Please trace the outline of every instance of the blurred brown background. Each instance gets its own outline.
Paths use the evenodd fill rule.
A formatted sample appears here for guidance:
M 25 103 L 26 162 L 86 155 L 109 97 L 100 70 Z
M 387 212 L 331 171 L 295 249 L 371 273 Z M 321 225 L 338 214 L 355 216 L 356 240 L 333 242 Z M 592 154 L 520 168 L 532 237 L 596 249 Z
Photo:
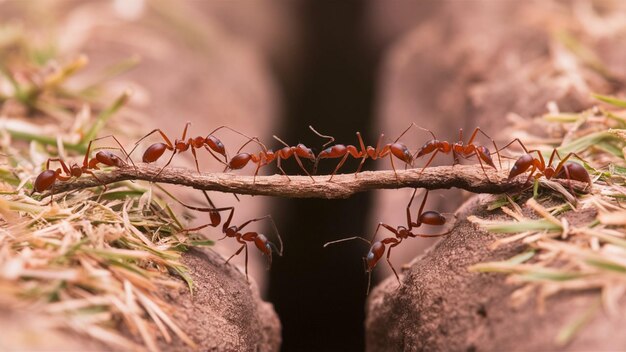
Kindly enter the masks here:
M 88 73 L 137 54 L 142 60 L 137 68 L 114 81 L 113 91 L 130 86 L 134 89 L 132 109 L 150 117 L 151 124 L 142 129 L 162 128 L 172 138 L 179 136 L 186 121 L 192 121 L 192 135 L 204 135 L 221 124 L 258 137 L 276 149 L 279 145 L 271 137 L 274 133 L 291 145 L 301 142 L 319 151 L 322 141 L 308 130 L 308 124 L 335 137 L 338 143 L 356 144 L 356 130 L 373 146 L 382 131 L 390 142 L 413 121 L 431 130 L 442 140 L 457 141 L 459 127 L 468 133 L 478 125 L 498 141 L 506 140 L 507 113 L 513 112 L 525 118 L 546 112 L 546 103 L 553 101 L 564 111 L 588 106 L 590 92 L 613 92 L 622 89 L 593 79 L 596 74 L 555 39 L 564 30 L 594 45 L 611 74 L 621 77 L 625 75 L 623 43 L 623 23 L 613 18 L 620 2 L 557 1 L 527 2 L 480 1 L 348 0 L 337 2 L 306 0 L 292 2 L 244 1 L 39 1 L 0 1 L 2 23 L 18 23 L 41 34 L 41 40 L 56 41 L 61 57 L 85 53 L 91 58 Z M 235 223 L 271 212 L 285 241 L 285 256 L 277 259 L 268 275 L 259 253 L 251 254 L 250 270 L 281 317 L 284 350 L 362 350 L 366 278 L 360 258 L 368 251 L 365 245 L 353 243 L 322 249 L 323 242 L 353 235 L 372 237 L 376 222 L 383 221 L 395 227 L 405 222 L 405 209 L 411 189 L 363 194 L 341 201 L 271 199 L 243 196 L 238 204 L 231 195 L 212 194 L 218 206 L 236 205 Z M 458 190 L 431 193 L 428 208 L 452 213 L 464 198 Z M 398 269 L 424 250 L 431 242 L 413 239 L 399 247 L 392 259 Z M 431 137 L 416 129 L 402 139 L 413 151 Z M 232 156 L 244 141 L 240 136 L 226 132 L 220 135 Z M 227 256 L 235 250 L 234 243 L 219 242 L 213 249 Z M 201 160 L 201 170 L 222 170 L 213 160 Z M 366 168 L 390 168 L 388 160 L 366 163 Z M 320 172 L 330 172 L 337 161 L 323 161 Z M 298 174 L 297 165 L 290 159 L 284 169 Z M 441 155 L 433 164 L 449 164 L 452 158 Z M 192 166 L 191 158 L 179 158 L 175 164 Z M 356 162 L 347 162 L 342 172 L 356 170 Z M 390 270 L 381 264 L 375 274 L 388 275 Z M 189 193 L 189 198 L 201 203 L 201 196 Z M 264 173 L 277 172 L 269 166 Z M 239 172 L 252 174 L 251 168 Z M 207 231 L 212 239 L 218 235 Z M 241 257 L 234 262 L 243 265 Z

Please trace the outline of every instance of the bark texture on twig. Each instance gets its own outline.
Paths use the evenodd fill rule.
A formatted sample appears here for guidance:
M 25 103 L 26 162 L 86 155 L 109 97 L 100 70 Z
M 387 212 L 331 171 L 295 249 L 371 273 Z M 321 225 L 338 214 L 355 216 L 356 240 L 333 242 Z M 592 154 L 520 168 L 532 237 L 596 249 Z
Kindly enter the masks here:
M 288 198 L 319 198 L 332 199 L 347 198 L 356 193 L 376 189 L 395 189 L 408 187 L 413 188 L 439 189 L 460 188 L 471 192 L 496 194 L 520 190 L 523 186 L 527 176 L 523 175 L 509 182 L 507 178 L 508 170 L 485 169 L 488 179 L 479 165 L 463 165 L 432 167 L 426 168 L 420 176 L 421 169 L 397 170 L 397 177 L 392 170 L 362 172 L 357 175 L 351 174 L 338 174 L 329 182 L 329 175 L 313 176 L 314 180 L 306 176 L 288 176 L 281 175 L 257 176 L 255 182 L 252 176 L 246 176 L 230 173 L 198 173 L 188 169 L 167 167 L 159 175 L 160 167 L 139 164 L 136 169 L 130 166 L 98 172 L 97 177 L 105 184 L 128 180 L 141 180 L 186 186 L 203 190 L 252 195 L 274 196 Z M 101 185 L 94 177 L 85 176 L 73 182 L 58 182 L 55 186 L 55 193 Z M 572 188 L 579 191 L 584 191 L 588 185 L 572 180 Z M 568 187 L 568 180 L 557 180 Z

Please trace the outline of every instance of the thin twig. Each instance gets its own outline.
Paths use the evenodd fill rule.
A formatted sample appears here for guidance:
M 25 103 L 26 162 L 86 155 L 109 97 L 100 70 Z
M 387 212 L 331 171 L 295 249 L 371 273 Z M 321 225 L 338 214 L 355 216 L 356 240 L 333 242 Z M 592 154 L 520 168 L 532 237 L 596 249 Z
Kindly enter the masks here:
M 458 188 L 477 193 L 488 193 L 495 194 L 516 192 L 524 186 L 525 176 L 523 175 L 511 181 L 507 181 L 508 170 L 499 170 L 487 169 L 488 180 L 479 165 L 463 165 L 432 167 L 426 168 L 420 176 L 421 169 L 398 170 L 396 177 L 393 171 L 367 171 L 357 174 L 345 174 L 337 175 L 329 182 L 329 175 L 314 176 L 314 181 L 307 176 L 291 176 L 287 177 L 283 175 L 257 176 L 253 183 L 253 176 L 246 176 L 230 173 L 198 173 L 188 169 L 168 167 L 159 174 L 160 167 L 138 164 L 136 170 L 131 165 L 97 173 L 97 177 L 105 184 L 128 180 L 141 180 L 187 186 L 202 190 L 241 194 L 273 196 L 288 198 L 317 198 L 334 199 L 347 198 L 356 193 L 376 189 L 420 188 L 431 189 L 441 189 Z M 55 185 L 55 193 L 101 185 L 94 177 L 84 176 L 73 182 L 60 182 Z M 587 185 L 576 181 L 572 181 L 572 189 L 579 191 L 587 191 Z M 568 180 L 557 180 L 557 182 L 568 185 Z

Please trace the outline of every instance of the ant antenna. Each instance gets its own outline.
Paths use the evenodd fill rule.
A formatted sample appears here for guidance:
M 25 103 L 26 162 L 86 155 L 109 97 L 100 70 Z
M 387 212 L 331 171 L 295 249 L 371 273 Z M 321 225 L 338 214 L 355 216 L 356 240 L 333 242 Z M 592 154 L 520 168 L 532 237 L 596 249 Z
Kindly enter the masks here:
M 324 135 L 315 130 L 310 124 L 309 127 L 314 133 L 323 138 L 325 138 L 329 140 L 329 141 L 324 144 L 323 144 L 322 148 L 324 148 L 335 141 L 335 138 L 332 136 Z
M 328 242 L 323 245 L 324 248 L 332 244 L 341 243 L 339 242 L 344 242 L 352 240 L 359 239 L 370 245 L 371 245 L 371 242 L 368 240 L 362 237 L 358 236 L 352 236 L 354 237 L 345 238 L 333 241 Z
M 274 140 L 275 139 L 287 147 L 291 147 L 288 144 L 275 135 L 273 135 Z

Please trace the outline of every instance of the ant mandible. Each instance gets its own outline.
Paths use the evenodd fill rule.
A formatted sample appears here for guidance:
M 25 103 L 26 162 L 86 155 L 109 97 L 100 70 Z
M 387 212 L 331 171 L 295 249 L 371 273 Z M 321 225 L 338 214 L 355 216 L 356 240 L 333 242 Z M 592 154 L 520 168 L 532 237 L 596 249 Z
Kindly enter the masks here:
M 132 154 L 142 140 L 157 132 L 159 133 L 165 143 L 161 142 L 155 143 L 149 146 L 145 151 L 142 158 L 143 162 L 150 163 L 157 161 L 163 155 L 166 150 L 173 151 L 166 164 L 160 169 L 156 176 L 158 176 L 171 162 L 173 158 L 177 153 L 184 152 L 190 148 L 194 159 L 197 171 L 200 172 L 196 150 L 203 147 L 219 162 L 226 165 L 228 159 L 224 144 L 216 137 L 212 135 L 222 128 L 226 128 L 237 133 L 242 134 L 237 131 L 226 126 L 220 126 L 214 130 L 205 137 L 199 136 L 192 138 L 191 137 L 186 140 L 187 132 L 191 122 L 187 122 L 183 131 L 181 139 L 176 139 L 173 143 L 161 129 L 154 129 L 136 142 L 134 147 L 129 154 Z M 224 161 L 217 157 L 214 152 L 224 157 Z
M 546 179 L 557 178 L 562 178 L 587 183 L 589 187 L 592 187 L 592 182 L 588 172 L 583 166 L 577 163 L 567 162 L 568 159 L 573 156 L 584 162 L 584 160 L 577 154 L 573 152 L 569 153 L 562 159 L 557 148 L 554 148 L 550 156 L 548 163 L 546 163 L 542 154 L 539 150 L 528 150 L 518 137 L 505 146 L 501 150 L 506 148 L 516 142 L 520 144 L 526 154 L 522 155 L 515 163 L 510 172 L 508 178 L 509 181 L 530 169 L 530 172 L 524 184 L 525 186 L 537 171 L 540 174 L 534 177 L 539 178 L 542 174 Z M 552 166 L 555 156 L 560 160 L 556 167 Z M 571 184 L 569 184 L 570 192 L 574 194 Z M 536 153 L 538 157 L 533 157 L 531 153 Z
M 384 134 L 380 135 L 375 149 L 370 146 L 366 147 L 362 138 L 360 132 L 356 132 L 357 137 L 360 146 L 360 150 L 353 145 L 336 144 L 326 149 L 319 153 L 316 159 L 314 169 L 316 172 L 318 164 L 321 159 L 337 158 L 341 158 L 331 175 L 329 181 L 331 181 L 335 174 L 343 166 L 349 155 L 356 159 L 361 158 L 361 161 L 355 173 L 356 178 L 367 158 L 374 160 L 388 156 L 390 160 L 392 168 L 397 179 L 398 177 L 393 159 L 394 156 L 408 165 L 412 165 L 413 157 L 407 146 L 398 140 L 413 126 L 411 124 L 393 143 L 389 143 L 381 147 Z M 330 136 L 322 135 L 311 126 L 308 127 L 320 137 L 331 139 L 323 146 L 325 147 L 329 144 L 334 142 L 334 137 Z
M 418 228 L 423 224 L 438 226 L 442 226 L 446 223 L 447 219 L 437 211 L 423 211 L 429 192 L 427 189 L 417 215 L 416 222 L 412 221 L 410 209 L 417 190 L 417 187 L 414 191 L 406 209 L 407 219 L 407 226 L 398 226 L 395 228 L 387 224 L 380 222 L 377 227 L 373 238 L 375 239 L 380 228 L 383 227 L 392 233 L 395 237 L 389 237 L 385 238 L 380 241 L 373 242 L 362 237 L 356 236 L 328 242 L 323 246 L 326 247 L 332 244 L 358 239 L 370 244 L 370 248 L 367 255 L 363 259 L 368 275 L 367 294 L 369 293 L 372 271 L 384 254 L 387 248 L 386 261 L 392 270 L 399 284 L 401 284 L 399 277 L 395 269 L 390 260 L 391 249 L 399 245 L 404 239 L 418 237 L 422 237 L 426 238 L 443 236 L 449 234 L 453 228 L 441 234 L 418 234 L 412 233 L 413 229 Z
M 497 154 L 500 167 L 502 167 L 499 151 L 494 140 L 478 127 L 476 127 L 467 143 L 463 143 L 463 129 L 459 129 L 459 140 L 453 144 L 447 141 L 442 141 L 438 140 L 432 131 L 413 124 L 416 127 L 428 132 L 432 135 L 433 139 L 426 142 L 416 153 L 415 160 L 427 154 L 433 153 L 420 172 L 420 176 L 427 166 L 428 167 L 438 153 L 448 154 L 452 152 L 453 158 L 453 165 L 459 164 L 459 155 L 466 159 L 475 155 L 480 165 L 488 181 L 489 179 L 484 167 L 483 162 L 497 170 L 491 157 L 491 153 L 487 147 L 474 144 L 473 141 L 479 132 L 492 141 Z
M 189 206 L 177 200 L 182 205 L 190 209 L 205 212 L 209 212 L 211 217 L 211 222 L 197 227 L 184 229 L 182 232 L 187 232 L 198 231 L 210 226 L 215 227 L 219 226 L 220 220 L 219 212 L 224 211 L 230 211 L 229 215 L 221 230 L 224 236 L 218 240 L 228 238 L 235 238 L 236 241 L 243 245 L 224 262 L 227 263 L 235 256 L 240 254 L 245 249 L 245 273 L 247 281 L 248 279 L 248 242 L 253 242 L 259 251 L 268 258 L 268 270 L 271 266 L 272 262 L 272 253 L 274 252 L 281 257 L 283 253 L 283 243 L 274 221 L 270 214 L 262 217 L 249 220 L 238 226 L 231 226 L 232 219 L 234 214 L 234 207 L 215 208 L 211 202 L 212 208 L 205 208 Z M 260 221 L 265 219 L 269 220 L 278 238 L 280 249 L 264 235 L 255 231 L 251 231 L 243 233 L 241 231 L 251 223 Z M 205 194 L 208 200 L 208 195 Z
M 241 169 L 251 162 L 257 165 L 254 175 L 253 182 L 255 182 L 257 176 L 260 168 L 271 163 L 276 160 L 278 169 L 289 179 L 289 177 L 283 169 L 281 165 L 281 160 L 289 158 L 293 156 L 302 170 L 314 181 L 313 177 L 306 169 L 303 164 L 301 158 L 315 160 L 315 155 L 311 149 L 300 143 L 296 146 L 290 146 L 275 135 L 273 137 L 285 146 L 277 151 L 270 150 L 256 137 L 249 138 L 249 140 L 241 146 L 236 155 L 232 157 L 225 171 L 232 169 L 234 170 Z M 256 154 L 245 153 L 241 153 L 244 147 L 251 142 L 255 142 L 263 149 Z
M 89 159 L 92 142 L 109 137 L 114 139 L 120 148 L 112 148 L 121 150 L 127 157 L 128 155 L 124 148 L 114 135 L 110 135 L 90 140 L 81 166 L 74 162 L 68 166 L 61 158 L 49 158 L 46 163 L 46 169 L 38 175 L 34 183 L 31 195 L 37 192 L 41 193 L 53 187 L 57 180 L 62 181 L 68 181 L 72 178 L 79 178 L 84 173 L 89 174 L 103 185 L 105 192 L 107 187 L 95 174 L 92 170 L 99 170 L 98 164 L 103 164 L 109 166 L 121 167 L 127 165 L 124 161 L 109 151 L 101 150 L 97 152 L 94 158 Z M 62 168 L 58 168 L 55 170 L 50 170 L 50 162 L 55 161 L 60 163 Z

